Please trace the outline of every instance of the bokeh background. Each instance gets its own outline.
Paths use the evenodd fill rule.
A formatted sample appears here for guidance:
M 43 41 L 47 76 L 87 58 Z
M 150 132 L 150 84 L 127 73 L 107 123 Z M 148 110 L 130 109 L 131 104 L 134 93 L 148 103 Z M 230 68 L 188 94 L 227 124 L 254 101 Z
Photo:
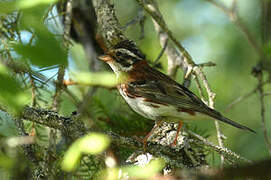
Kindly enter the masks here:
M 205 0 L 156 0 L 168 26 L 197 63 L 202 63 L 210 61 L 216 63 L 216 67 L 205 67 L 204 71 L 213 91 L 216 93 L 215 108 L 223 114 L 233 120 L 254 129 L 258 134 L 243 131 L 221 123 L 222 131 L 226 138 L 224 142 L 225 146 L 251 160 L 259 160 L 268 158 L 269 156 L 261 128 L 260 102 L 258 92 L 226 111 L 227 106 L 237 98 L 251 91 L 258 85 L 258 81 L 251 73 L 252 68 L 257 64 L 259 58 L 254 49 L 243 34 L 220 9 Z M 60 48 L 56 43 L 60 42 L 63 33 L 61 21 L 54 6 L 45 21 L 47 29 L 36 23 L 38 17 L 42 17 L 45 7 L 36 7 L 25 10 L 18 29 L 21 35 L 20 46 L 12 46 L 13 43 L 18 43 L 17 37 L 11 40 L 3 39 L 0 44 L 1 53 L 6 52 L 6 46 L 18 47 L 11 50 L 11 57 L 19 61 L 29 58 L 29 63 L 32 69 L 37 71 L 49 79 L 44 87 L 40 88 L 38 106 L 44 108 L 49 108 L 53 99 L 57 71 L 56 64 L 52 61 L 46 64 L 47 55 L 53 58 L 68 58 L 68 64 L 65 79 L 73 78 L 76 73 L 90 71 L 82 45 L 72 41 L 69 52 L 67 57 L 60 53 L 50 53 L 53 46 Z M 113 130 L 125 136 L 143 135 L 151 129 L 153 123 L 134 113 L 127 105 L 115 89 L 107 88 L 98 88 L 93 96 L 89 111 L 92 118 L 86 120 L 89 126 L 105 130 Z M 134 40 L 138 46 L 146 55 L 149 62 L 154 61 L 158 56 L 162 48 L 154 28 L 151 18 L 147 15 L 144 28 L 144 39 L 140 38 L 140 26 L 136 24 L 128 26 L 125 33 L 128 38 Z M 237 0 L 237 10 L 244 23 L 257 41 L 261 44 L 261 0 L 250 1 L 244 0 Z M 70 116 L 77 108 L 77 102 L 82 101 L 87 91 L 93 87 L 78 85 L 76 86 L 68 86 L 68 90 L 71 94 L 64 92 L 61 96 L 60 114 Z M 135 0 L 114 0 L 117 16 L 123 27 L 137 15 L 140 9 Z M 211 141 L 217 143 L 215 125 L 212 119 L 195 121 L 187 125 L 191 129 L 201 133 Z M 37 34 L 41 40 L 33 39 L 42 44 L 37 49 L 44 53 L 28 56 L 31 52 L 26 52 L 23 45 L 33 40 L 29 27 L 46 34 Z M 0 136 L 7 137 L 17 135 L 14 124 L 9 120 L 0 124 Z M 42 147 L 48 145 L 48 129 L 37 125 L 36 127 L 38 142 Z M 270 96 L 265 96 L 266 115 L 266 126 L 270 137 Z M 23 104 L 31 104 L 31 87 L 26 86 Z M 209 163 L 214 166 L 219 165 L 219 154 L 209 154 Z M 166 73 L 167 65 L 167 59 L 164 54 L 160 60 L 161 66 L 160 71 Z M 183 83 L 183 72 L 179 68 L 176 79 L 179 83 Z M 111 71 L 107 65 L 100 62 L 101 71 Z M 195 93 L 199 94 L 193 79 L 190 89 Z M 231 6 L 232 0 L 219 0 L 227 6 Z M 32 127 L 31 123 L 25 122 L 30 133 Z M 266 92 L 271 91 L 270 85 L 264 87 Z M 40 59 L 36 61 L 31 61 L 32 57 Z M 54 41 L 48 41 L 52 37 L 56 37 Z M 121 152 L 127 156 L 129 152 Z M 0 14 L 1 19 L 7 18 Z M 6 11 L 1 6 L 0 10 Z M 7 85 L 14 81 L 10 80 Z

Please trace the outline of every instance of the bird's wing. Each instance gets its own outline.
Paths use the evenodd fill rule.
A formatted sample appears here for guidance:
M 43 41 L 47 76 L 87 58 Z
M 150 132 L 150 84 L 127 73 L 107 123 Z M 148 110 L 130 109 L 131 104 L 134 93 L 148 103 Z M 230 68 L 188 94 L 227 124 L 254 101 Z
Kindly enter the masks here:
M 171 80 L 172 81 L 164 81 L 160 79 L 161 80 L 144 81 L 144 83 L 135 81 L 128 84 L 128 93 L 135 96 L 140 97 L 144 97 L 146 101 L 148 101 L 160 104 L 169 105 L 175 106 L 178 110 L 202 112 L 204 113 L 204 110 L 209 108 L 197 97 L 197 96 L 186 88 L 178 84 Z
M 133 78 L 134 81 L 130 81 L 126 86 L 126 92 L 129 96 L 133 98 L 137 97 L 141 97 L 150 102 L 167 105 L 171 105 L 175 107 L 177 111 L 182 111 L 187 112 L 194 115 L 194 112 L 200 112 L 210 116 L 216 119 L 229 124 L 236 127 L 244 130 L 248 130 L 252 132 L 256 132 L 251 129 L 247 127 L 233 121 L 223 116 L 218 112 L 210 108 L 206 105 L 192 92 L 183 86 L 179 84 L 165 75 L 154 69 L 145 66 L 146 70 L 144 67 L 141 67 L 142 71 L 139 73 L 134 73 L 137 75 L 142 77 L 138 78 Z M 135 81 L 136 79 L 140 79 L 139 81 Z

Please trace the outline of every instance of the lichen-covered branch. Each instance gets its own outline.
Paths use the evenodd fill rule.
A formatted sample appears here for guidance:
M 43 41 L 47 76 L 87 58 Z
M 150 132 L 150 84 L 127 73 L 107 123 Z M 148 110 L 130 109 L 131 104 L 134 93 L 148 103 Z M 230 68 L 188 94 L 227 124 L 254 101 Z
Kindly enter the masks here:
M 61 131 L 73 140 L 91 131 L 86 129 L 83 123 L 76 116 L 66 117 L 61 116 L 55 112 L 49 110 L 33 108 L 26 106 L 22 112 L 21 117 L 26 120 L 34 122 L 48 127 L 57 129 Z M 185 145 L 181 146 L 184 148 L 175 147 L 175 148 L 159 144 L 155 141 L 148 144 L 148 152 L 152 153 L 155 156 L 164 158 L 170 164 L 175 167 L 192 167 L 193 165 L 187 156 L 184 147 Z M 213 144 L 202 137 L 192 132 L 188 133 L 198 140 L 197 149 L 201 143 L 210 147 L 219 153 L 226 156 L 232 160 L 239 160 L 236 162 L 250 162 L 250 161 L 235 153 L 225 148 L 220 147 Z M 105 133 L 110 136 L 113 144 L 118 147 L 125 146 L 126 148 L 138 151 L 139 149 L 143 150 L 143 143 L 131 138 L 121 136 L 111 131 Z M 188 138 L 187 142 L 191 141 Z M 196 165 L 202 165 L 201 163 Z M 178 156 L 175 155 L 178 154 Z
M 116 17 L 114 7 L 110 0 L 92 0 L 97 17 L 97 20 L 99 25 L 100 31 L 102 34 L 109 48 L 115 45 L 119 42 L 123 40 L 127 39 L 123 34 L 118 21 Z
M 32 108 L 27 106 L 23 111 L 21 117 L 26 120 L 34 122 L 48 127 L 57 129 L 61 131 L 73 140 L 89 132 L 84 126 L 82 122 L 74 117 L 64 117 L 59 115 L 55 112 L 49 110 Z M 150 143 L 148 147 L 148 151 L 154 155 L 158 157 L 162 157 L 174 167 L 189 167 L 191 166 L 190 162 L 183 159 L 186 156 L 180 154 L 185 153 L 179 150 L 167 147 L 154 143 Z M 112 132 L 105 133 L 111 137 L 112 143 L 118 147 L 120 146 L 124 146 L 129 149 L 135 150 L 139 150 L 139 149 L 143 150 L 143 145 L 142 143 L 131 138 L 123 137 L 116 134 Z M 178 154 L 178 156 L 175 155 Z
M 195 143 L 202 143 L 208 147 L 209 147 L 227 158 L 231 157 L 230 158 L 231 160 L 234 159 L 240 162 L 252 163 L 253 162 L 249 160 L 228 149 L 224 147 L 221 147 L 216 145 L 211 142 L 210 142 L 206 139 L 191 131 L 188 131 L 189 134 L 193 137 L 201 141 Z
M 77 120 L 76 121 L 76 117 L 67 117 L 59 116 L 59 114 L 53 111 L 42 109 L 37 109 L 26 106 L 22 112 L 20 117 L 26 120 L 34 122 L 45 126 L 59 130 L 65 134 L 66 136 L 72 138 L 70 139 L 75 139 L 81 136 L 87 132 L 86 129 L 81 121 Z

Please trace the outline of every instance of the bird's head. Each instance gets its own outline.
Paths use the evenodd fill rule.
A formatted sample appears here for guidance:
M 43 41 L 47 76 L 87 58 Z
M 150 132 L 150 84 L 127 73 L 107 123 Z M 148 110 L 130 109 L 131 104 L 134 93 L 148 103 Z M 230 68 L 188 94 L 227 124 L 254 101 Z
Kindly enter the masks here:
M 113 49 L 108 52 L 108 55 L 104 55 L 99 57 L 99 59 L 109 64 L 110 66 L 116 74 L 118 74 L 122 72 L 128 72 L 133 69 L 134 65 L 138 62 L 145 59 L 145 57 L 142 53 L 136 46 L 133 42 L 128 40 L 123 40 L 125 41 L 122 41 L 113 47 Z

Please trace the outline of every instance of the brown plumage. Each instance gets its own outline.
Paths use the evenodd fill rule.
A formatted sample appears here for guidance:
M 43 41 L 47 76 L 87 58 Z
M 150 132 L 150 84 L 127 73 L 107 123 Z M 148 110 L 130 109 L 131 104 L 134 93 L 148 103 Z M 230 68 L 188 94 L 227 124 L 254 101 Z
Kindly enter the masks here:
M 136 52 L 133 44 L 126 42 L 116 46 L 116 47 L 108 53 L 111 54 L 99 58 L 108 63 L 117 75 L 118 78 L 122 80 L 120 85 L 118 87 L 120 93 L 132 109 L 144 117 L 157 121 L 162 121 L 166 118 L 168 122 L 172 117 L 172 122 L 176 122 L 177 117 L 181 120 L 189 120 L 189 116 L 195 116 L 198 114 L 204 114 L 213 118 L 231 125 L 237 128 L 254 132 L 252 129 L 235 122 L 223 116 L 218 112 L 210 108 L 204 103 L 192 92 L 166 75 L 155 69 L 149 66 L 143 55 L 137 50 Z

